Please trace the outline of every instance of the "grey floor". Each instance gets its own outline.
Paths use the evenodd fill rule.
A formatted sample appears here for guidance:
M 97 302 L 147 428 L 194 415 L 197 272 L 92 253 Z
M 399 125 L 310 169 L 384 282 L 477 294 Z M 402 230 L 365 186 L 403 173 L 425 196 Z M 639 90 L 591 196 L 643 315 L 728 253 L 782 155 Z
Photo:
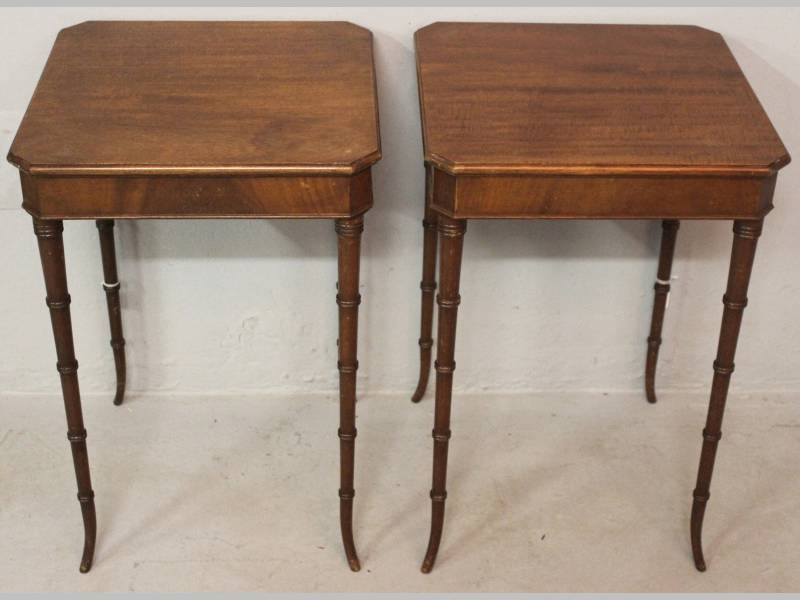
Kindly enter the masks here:
M 692 566 L 688 537 L 688 518 L 705 408 L 705 395 L 666 395 L 653 407 L 637 394 L 458 395 L 454 404 L 445 536 L 435 570 L 430 576 L 419 573 L 428 531 L 432 410 L 431 397 L 416 407 L 403 396 L 366 396 L 359 401 L 356 490 L 356 540 L 363 566 L 361 573 L 348 572 L 340 544 L 337 505 L 338 470 L 337 405 L 335 397 L 245 398 L 130 397 L 124 407 L 113 407 L 108 396 L 84 399 L 100 531 L 94 567 L 87 576 L 78 573 L 82 534 L 61 402 L 59 398 L 0 397 L 0 590 L 454 591 L 800 591 L 800 472 L 800 405 L 796 396 L 734 396 L 730 398 L 705 527 L 708 572 L 700 575 Z

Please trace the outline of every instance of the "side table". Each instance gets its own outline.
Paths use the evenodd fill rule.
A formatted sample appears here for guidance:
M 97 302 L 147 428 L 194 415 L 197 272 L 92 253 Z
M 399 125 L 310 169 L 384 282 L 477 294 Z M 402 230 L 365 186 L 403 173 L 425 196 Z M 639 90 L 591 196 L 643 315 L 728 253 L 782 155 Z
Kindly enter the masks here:
M 117 381 L 115 404 L 122 403 L 125 385 L 125 364 L 113 230 L 115 219 L 192 218 L 333 218 L 338 239 L 338 270 L 341 487 L 339 491 L 342 538 L 350 569 L 360 569 L 352 533 L 357 330 L 360 245 L 364 214 L 372 205 L 371 166 L 381 158 L 371 32 L 346 22 L 86 22 L 60 32 L 7 158 L 20 169 L 24 209 L 31 214 L 38 242 L 54 336 L 85 534 L 80 572 L 90 571 L 95 546 L 96 520 L 74 350 L 62 237 L 64 219 L 95 219 L 99 230 Z
M 438 23 L 420 29 L 415 35 L 426 179 L 419 384 L 412 400 L 419 401 L 424 394 L 430 369 L 437 232 L 440 240 L 435 419 L 433 433 L 432 525 L 422 572 L 430 572 L 435 562 L 443 528 L 456 324 L 463 239 L 468 219 L 659 219 L 664 227 L 645 377 L 648 401 L 655 402 L 654 377 L 676 233 L 681 219 L 723 219 L 733 221 L 734 238 L 718 348 L 691 516 L 691 542 L 696 569 L 705 570 L 701 533 L 729 383 L 755 251 L 765 215 L 771 210 L 777 172 L 791 159 L 721 35 L 699 27 L 676 26 Z

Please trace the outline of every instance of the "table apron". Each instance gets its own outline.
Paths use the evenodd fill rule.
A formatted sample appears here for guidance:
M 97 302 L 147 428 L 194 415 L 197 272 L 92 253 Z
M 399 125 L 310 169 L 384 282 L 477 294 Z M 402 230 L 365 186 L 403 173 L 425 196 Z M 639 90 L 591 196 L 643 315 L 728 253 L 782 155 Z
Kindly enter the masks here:
M 771 210 L 776 174 L 765 176 L 626 176 L 502 175 L 453 175 L 436 169 L 434 177 L 434 194 L 432 206 L 435 210 L 452 218 L 581 219 L 761 219 Z
M 363 213 L 372 206 L 371 169 L 367 168 L 351 176 L 52 176 L 34 175 L 21 171 L 24 209 L 39 219 L 159 218 L 346 218 Z

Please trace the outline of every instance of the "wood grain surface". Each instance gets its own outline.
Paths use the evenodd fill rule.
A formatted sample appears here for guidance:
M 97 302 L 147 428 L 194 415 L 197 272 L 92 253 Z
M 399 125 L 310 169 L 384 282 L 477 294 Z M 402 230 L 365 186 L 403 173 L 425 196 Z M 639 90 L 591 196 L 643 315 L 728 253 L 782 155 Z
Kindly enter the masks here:
M 415 36 L 426 161 L 451 174 L 505 173 L 578 174 L 729 174 L 768 175 L 788 163 L 790 157 L 722 37 L 713 31 L 690 26 L 590 25 L 477 23 L 437 23 L 419 30 Z
M 380 152 L 371 32 L 344 22 L 117 22 L 85 22 L 60 32 L 11 149 L 8 160 L 32 174 L 292 174 L 297 175 L 352 174 L 378 161 Z

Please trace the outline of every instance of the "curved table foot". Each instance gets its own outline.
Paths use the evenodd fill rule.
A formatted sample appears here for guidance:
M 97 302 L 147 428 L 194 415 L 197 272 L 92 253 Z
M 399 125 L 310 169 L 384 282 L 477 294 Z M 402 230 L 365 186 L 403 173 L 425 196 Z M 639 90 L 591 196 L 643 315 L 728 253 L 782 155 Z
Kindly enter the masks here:
M 691 544 L 693 557 L 696 569 L 701 572 L 707 571 L 702 546 L 702 529 L 706 503 L 709 496 L 701 496 L 695 495 L 692 508 L 691 517 Z
M 78 497 L 80 503 L 84 526 L 84 546 L 79 569 L 81 573 L 86 573 L 91 569 L 95 547 L 96 535 L 96 514 L 94 502 L 94 494 L 91 490 L 88 494 L 79 494 Z
M 360 571 L 361 567 L 360 562 L 355 547 L 352 528 L 352 515 L 353 503 L 352 496 L 348 498 L 342 497 L 340 501 L 340 516 L 342 540 L 348 564 L 351 571 L 356 572 Z
M 431 572 L 435 563 L 442 535 L 444 516 L 444 497 L 440 498 L 434 498 L 432 494 L 432 516 L 430 536 L 425 556 L 421 566 L 421 572 L 427 574 Z
M 430 359 L 428 359 L 428 364 L 427 368 L 421 365 L 420 373 L 418 383 L 415 391 L 411 399 L 412 403 L 417 403 L 421 401 L 425 394 L 428 385 L 430 364 Z M 420 361 L 424 363 L 424 359 Z
M 655 393 L 654 384 L 654 380 L 646 380 L 645 384 L 645 388 L 646 398 L 649 403 L 654 404 L 658 401 Z
M 117 387 L 115 396 L 113 402 L 114 405 L 118 406 L 122 404 L 124 399 L 125 389 L 125 385 L 124 381 L 117 383 Z
M 78 495 L 84 528 L 84 545 L 79 570 L 82 573 L 87 573 L 91 569 L 95 548 L 97 526 L 96 521 L 96 512 L 94 500 L 94 492 L 90 489 L 87 491 L 79 491 Z M 70 433 L 68 436 L 72 447 L 73 457 L 77 456 L 76 460 L 81 461 L 85 460 L 85 454 L 86 450 L 85 441 L 85 430 L 78 434 Z

